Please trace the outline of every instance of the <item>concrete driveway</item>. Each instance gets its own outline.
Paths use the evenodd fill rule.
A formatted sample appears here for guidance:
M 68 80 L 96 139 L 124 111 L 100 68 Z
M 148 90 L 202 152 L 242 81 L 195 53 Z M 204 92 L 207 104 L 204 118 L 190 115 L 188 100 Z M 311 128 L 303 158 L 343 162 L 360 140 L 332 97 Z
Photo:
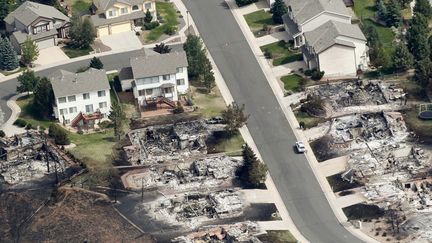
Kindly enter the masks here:
M 71 59 L 62 51 L 60 47 L 56 46 L 52 47 L 51 47 L 39 50 L 39 56 L 37 60 L 33 63 L 37 66 L 41 66 L 66 60 L 67 60 Z
M 134 31 L 127 31 L 129 32 L 124 32 L 116 34 L 100 37 L 100 39 L 104 45 L 108 46 L 109 47 L 113 50 L 130 49 L 136 49 L 142 47 L 142 45 L 139 39 L 136 35 Z

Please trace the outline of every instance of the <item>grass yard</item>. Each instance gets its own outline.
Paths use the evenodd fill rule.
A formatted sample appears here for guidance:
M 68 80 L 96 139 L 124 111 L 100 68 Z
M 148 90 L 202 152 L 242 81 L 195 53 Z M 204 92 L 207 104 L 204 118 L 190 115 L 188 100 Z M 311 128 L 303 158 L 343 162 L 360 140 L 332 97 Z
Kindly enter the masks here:
M 172 28 L 177 28 L 177 27 L 179 23 L 177 19 L 178 15 L 174 6 L 173 3 L 167 2 L 156 2 L 156 6 L 158 13 L 162 16 L 165 21 L 165 23 L 164 23 L 152 30 L 146 35 L 145 36 L 146 41 L 149 42 L 155 41 L 159 39 L 166 31 L 167 29 Z
M 280 243 L 294 243 L 298 242 L 291 233 L 287 230 L 267 230 L 267 234 L 261 235 L 258 237 L 261 241 L 265 242 Z
M 303 78 L 300 75 L 296 74 L 290 74 L 292 75 L 288 75 L 281 77 L 281 80 L 284 84 L 284 89 L 287 90 L 295 91 L 296 92 L 301 91 L 301 87 L 300 82 Z
M 212 92 L 210 94 L 204 93 L 196 88 L 196 87 L 191 86 L 191 94 L 194 105 L 198 107 L 200 109 L 198 110 L 205 118 L 209 118 L 211 117 L 220 115 L 222 111 L 226 108 L 226 105 L 224 99 L 223 99 L 219 90 L 217 87 L 213 88 Z
M 17 105 L 21 108 L 21 112 L 19 116 L 19 118 L 23 119 L 27 121 L 27 123 L 31 123 L 34 127 L 41 126 L 48 128 L 51 123 L 52 125 L 53 121 L 49 120 L 36 119 L 35 117 L 37 117 L 38 110 L 33 107 L 31 103 L 33 99 L 31 94 L 30 96 L 25 96 L 21 98 L 20 98 L 16 101 Z
M 70 58 L 73 58 L 87 55 L 94 50 L 90 47 L 86 49 L 77 49 L 66 46 L 62 48 L 62 49 L 66 55 Z
M 404 114 L 404 118 L 409 129 L 415 132 L 415 134 L 419 136 L 421 140 L 428 140 L 428 141 L 432 140 L 432 120 L 423 120 L 418 118 L 418 111 L 419 113 L 418 106 L 414 108 L 409 110 Z
M 208 153 L 219 153 L 224 152 L 229 155 L 232 156 L 240 156 L 242 153 L 242 147 L 245 142 L 244 141 L 240 133 L 238 132 L 231 135 L 230 135 L 223 131 L 224 132 L 216 132 L 212 138 L 207 141 L 208 151 Z
M 308 129 L 316 126 L 320 123 L 324 122 L 325 120 L 324 118 L 314 117 L 311 116 L 306 113 L 299 111 L 295 111 L 294 113 L 298 121 L 299 122 L 303 121 L 305 124 L 305 128 Z
M 293 45 L 282 40 L 277 42 L 276 42 L 266 45 L 260 47 L 260 48 L 263 52 L 267 50 L 271 52 L 273 57 L 273 65 L 276 66 L 296 61 L 300 61 L 303 59 L 303 55 L 301 54 L 300 50 L 293 50 L 292 51 Z
M 265 24 L 266 25 L 273 25 L 275 24 L 272 19 L 272 15 L 264 10 L 260 10 L 244 15 L 244 17 L 247 23 L 253 32 L 257 30 L 262 30 Z
M 92 3 L 92 1 L 90 0 L 77 0 L 72 2 L 72 12 L 75 14 L 80 14 L 84 13 L 89 12 L 89 9 Z

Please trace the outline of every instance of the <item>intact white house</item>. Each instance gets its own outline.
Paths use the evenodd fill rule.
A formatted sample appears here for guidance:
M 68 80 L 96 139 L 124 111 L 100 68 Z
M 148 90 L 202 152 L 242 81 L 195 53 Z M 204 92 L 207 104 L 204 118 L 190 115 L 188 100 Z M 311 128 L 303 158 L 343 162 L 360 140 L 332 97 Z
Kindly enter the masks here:
M 283 20 L 285 29 L 294 43 L 294 47 L 302 49 L 304 59 L 309 69 L 316 68 L 325 72 L 325 76 L 329 77 L 342 76 L 349 76 L 356 75 L 357 71 L 367 69 L 369 61 L 367 44 L 366 39 L 358 25 L 351 24 L 351 16 L 342 0 L 284 0 L 289 12 L 283 16 Z
M 187 72 L 188 63 L 185 51 L 173 52 L 165 54 L 160 54 L 147 50 L 144 56 L 133 57 L 130 59 L 131 67 L 123 68 L 120 73 L 120 78 L 123 91 L 124 90 L 132 90 L 135 99 L 138 105 L 144 107 L 154 105 L 161 102 L 173 107 L 175 107 L 180 95 L 186 94 L 189 88 L 188 71 Z
M 105 70 L 99 70 L 91 68 L 83 73 L 74 73 L 62 70 L 59 70 L 51 75 L 50 76 L 50 80 L 53 88 L 55 99 L 53 110 L 55 117 L 59 122 L 72 127 L 91 127 L 102 119 L 106 118 L 109 114 L 111 105 L 110 94 L 110 87 Z

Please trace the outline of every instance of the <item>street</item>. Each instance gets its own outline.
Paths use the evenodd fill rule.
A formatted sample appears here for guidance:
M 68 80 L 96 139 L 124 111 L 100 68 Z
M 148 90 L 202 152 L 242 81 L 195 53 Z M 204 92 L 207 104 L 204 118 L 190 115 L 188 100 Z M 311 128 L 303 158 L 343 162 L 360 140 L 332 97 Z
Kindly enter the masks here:
M 191 14 L 206 45 L 217 65 L 232 95 L 238 104 L 246 104 L 246 112 L 251 115 L 247 125 L 258 148 L 262 157 L 268 166 L 271 175 L 290 215 L 300 232 L 311 242 L 362 242 L 340 225 L 333 212 L 305 157 L 295 153 L 294 146 L 296 140 L 294 134 L 275 97 L 261 69 L 241 31 L 225 2 L 221 0 L 183 0 Z

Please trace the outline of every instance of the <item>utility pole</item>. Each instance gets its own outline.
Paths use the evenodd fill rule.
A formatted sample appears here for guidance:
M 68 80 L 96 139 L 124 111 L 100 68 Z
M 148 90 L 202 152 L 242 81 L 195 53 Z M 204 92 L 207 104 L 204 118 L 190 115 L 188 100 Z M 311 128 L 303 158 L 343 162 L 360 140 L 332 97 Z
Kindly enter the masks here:
M 141 202 L 143 202 L 144 196 L 144 180 L 142 177 L 141 191 Z

